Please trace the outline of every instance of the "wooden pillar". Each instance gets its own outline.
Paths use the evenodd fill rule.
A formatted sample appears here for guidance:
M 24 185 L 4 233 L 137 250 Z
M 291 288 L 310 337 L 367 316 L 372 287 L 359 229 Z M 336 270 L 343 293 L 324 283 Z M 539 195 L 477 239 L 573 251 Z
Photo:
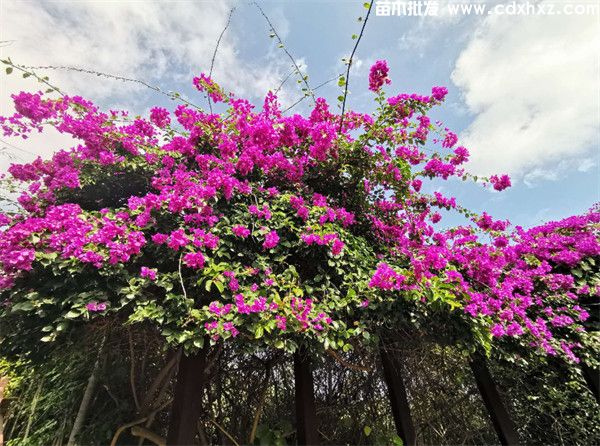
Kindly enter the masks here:
M 306 349 L 301 349 L 294 354 L 295 397 L 296 417 L 297 444 L 302 446 L 309 445 L 318 445 L 320 441 L 317 429 L 317 421 L 314 396 L 314 389 L 313 378 L 308 353 Z
M 188 445 L 195 444 L 195 439 L 197 431 L 197 423 L 202 411 L 202 396 L 206 378 L 205 374 L 205 370 L 207 362 L 207 346 L 197 353 L 191 356 L 182 355 L 180 360 L 172 407 L 170 417 L 167 439 L 167 445 L 171 446 Z
M 404 446 L 412 446 L 416 445 L 416 432 L 412 420 L 405 387 L 402 375 L 402 371 L 401 367 L 402 363 L 400 354 L 397 352 L 389 351 L 381 345 L 380 350 L 384 375 L 387 387 L 397 434 L 402 439 Z
M 582 364 L 583 375 L 588 386 L 590 390 L 595 397 L 598 403 L 600 403 L 600 370 L 591 367 L 585 364 Z
M 478 388 L 497 434 L 502 445 L 518 445 L 519 443 L 515 427 L 506 409 L 503 404 L 499 393 L 487 366 L 484 355 L 476 354 L 471 359 L 470 366 L 474 375 Z

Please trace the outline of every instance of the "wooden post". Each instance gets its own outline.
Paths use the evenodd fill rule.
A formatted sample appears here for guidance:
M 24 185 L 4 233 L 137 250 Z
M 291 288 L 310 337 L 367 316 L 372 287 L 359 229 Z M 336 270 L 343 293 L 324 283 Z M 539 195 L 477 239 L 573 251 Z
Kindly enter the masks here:
M 585 364 L 582 364 L 583 375 L 587 384 L 589 389 L 595 397 L 598 403 L 600 403 L 600 369 L 595 369 Z
M 502 445 L 518 445 L 519 442 L 515 427 L 508 412 L 504 406 L 494 381 L 488 369 L 484 355 L 479 354 L 475 354 L 470 361 L 470 366 L 474 375 L 478 388 L 497 434 Z
M 317 428 L 317 421 L 314 396 L 314 388 L 313 379 L 308 351 L 302 348 L 294 354 L 295 397 L 296 417 L 297 444 L 302 446 L 309 445 L 318 445 L 320 441 Z
M 195 439 L 197 431 L 197 423 L 202 411 L 202 396 L 206 378 L 205 374 L 205 370 L 207 363 L 207 354 L 208 348 L 206 347 L 194 355 L 190 356 L 182 355 L 180 360 L 170 418 L 167 439 L 167 445 L 171 446 L 188 445 L 195 444 Z
M 380 350 L 384 375 L 384 378 L 386 382 L 394 420 L 398 436 L 402 439 L 404 445 L 408 446 L 412 446 L 416 445 L 416 432 L 412 420 L 405 387 L 401 370 L 401 358 L 398 352 L 391 352 L 381 345 Z

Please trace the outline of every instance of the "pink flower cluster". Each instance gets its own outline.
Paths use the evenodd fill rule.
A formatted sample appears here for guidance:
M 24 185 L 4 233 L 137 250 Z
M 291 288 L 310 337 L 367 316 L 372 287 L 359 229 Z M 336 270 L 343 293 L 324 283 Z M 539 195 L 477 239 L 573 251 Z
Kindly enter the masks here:
M 279 242 L 280 238 L 276 231 L 274 230 L 273 230 L 266 234 L 263 246 L 264 249 L 271 249 L 277 246 Z
M 308 245 L 313 245 L 313 244 L 322 246 L 327 245 L 331 245 L 331 252 L 333 255 L 337 255 L 341 254 L 343 250 L 345 245 L 339 238 L 337 234 L 332 233 L 328 233 L 323 235 L 319 235 L 311 233 L 301 235 L 301 239 Z
M 373 288 L 379 288 L 383 290 L 401 290 L 407 278 L 403 275 L 398 273 L 387 264 L 383 262 L 378 265 L 377 269 L 369 282 L 369 286 Z
M 213 114 L 182 104 L 171 113 L 162 107 L 151 108 L 149 119 L 131 118 L 124 112 L 101 112 L 94 104 L 79 97 L 46 98 L 42 93 L 13 95 L 17 114 L 0 118 L 3 135 L 25 137 L 48 124 L 78 141 L 74 148 L 57 152 L 51 159 L 10 166 L 9 173 L 23 191 L 18 199 L 21 209 L 11 217 L 0 216 L 0 284 L 3 299 L 11 300 L 12 288 L 45 261 L 98 269 L 110 278 L 120 268 L 138 274 L 145 285 L 155 287 L 169 278 L 180 259 L 185 280 L 193 284 L 231 246 L 239 247 L 240 260 L 232 259 L 219 283 L 227 283 L 220 300 L 205 309 L 212 319 L 199 322 L 211 336 L 225 331 L 235 338 L 254 313 L 270 313 L 280 330 L 322 331 L 331 326 L 327 296 L 287 297 L 289 304 L 279 306 L 258 295 L 261 286 L 278 288 L 282 275 L 281 254 L 292 264 L 308 245 L 328 246 L 334 256 L 350 250 L 356 239 L 381 260 L 369 282 L 370 292 L 389 298 L 393 292 L 424 289 L 437 279 L 448 282 L 467 317 L 486 318 L 493 336 L 527 336 L 533 346 L 552 354 L 575 355 L 577 334 L 587 316 L 578 299 L 598 293 L 595 287 L 582 288 L 567 269 L 600 255 L 598 211 L 529 229 L 516 228 L 510 233 L 508 223 L 485 214 L 472 218 L 473 225 L 444 230 L 431 226 L 441 220 L 439 209 L 463 211 L 455 199 L 435 191 L 431 196 L 421 192 L 428 179 L 467 178 L 463 166 L 470 152 L 459 144 L 457 134 L 428 118 L 431 108 L 440 104 L 449 92 L 443 87 L 434 87 L 430 95 L 400 94 L 386 100 L 374 116 L 350 111 L 340 118 L 321 97 L 308 116 L 281 113 L 275 94 L 268 94 L 261 108 L 225 92 L 204 73 L 192 81 L 215 102 L 226 102 L 227 113 Z M 77 198 L 80 191 L 94 189 L 96 180 L 119 179 L 128 186 L 134 172 L 142 176 L 144 186 L 112 201 L 90 204 Z M 387 62 L 378 60 L 369 73 L 369 89 L 378 92 L 389 82 Z M 512 185 L 508 175 L 493 175 L 489 181 L 498 192 Z M 262 273 L 247 266 L 259 259 L 273 269 L 259 280 L 247 278 Z M 235 314 L 242 322 L 226 319 Z M 248 303 L 243 296 L 258 296 Z M 442 135 L 438 141 L 429 134 Z
M 499 175 L 494 175 L 490 177 L 490 181 L 493 186 L 494 190 L 501 191 L 511 186 L 511 182 L 509 177 L 507 176 L 509 175 L 505 175 L 497 176 Z
M 86 309 L 90 312 L 98 312 L 105 311 L 107 308 L 107 303 L 90 302 L 86 305 Z
M 379 60 L 370 68 L 369 79 L 369 90 L 376 92 L 385 84 L 390 84 L 391 82 L 389 78 L 388 79 L 389 68 L 385 60 Z

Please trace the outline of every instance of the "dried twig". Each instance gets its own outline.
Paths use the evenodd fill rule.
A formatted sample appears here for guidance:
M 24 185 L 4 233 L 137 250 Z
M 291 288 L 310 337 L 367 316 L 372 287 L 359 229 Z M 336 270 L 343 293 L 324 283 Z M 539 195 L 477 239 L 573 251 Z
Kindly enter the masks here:
M 150 418 L 155 416 L 159 412 L 169 405 L 173 401 L 169 398 L 160 406 L 155 409 L 148 415 L 131 422 L 121 425 L 116 431 L 109 446 L 116 446 L 118 439 L 123 432 L 127 429 L 140 424 L 146 421 Z
M 116 446 L 118 439 L 122 433 L 124 431 L 129 428 L 142 423 L 149 417 L 144 417 L 134 421 L 121 425 L 116 431 L 114 435 L 110 444 L 110 446 Z
M 186 289 L 184 284 L 184 280 L 182 274 L 182 261 L 183 253 L 182 253 L 179 258 L 178 271 L 180 282 L 182 289 L 184 297 L 187 299 L 187 294 Z
M 135 426 L 131 428 L 131 434 L 134 436 L 141 437 L 141 440 L 146 439 L 154 443 L 158 446 L 166 446 L 166 439 L 153 432 L 148 429 L 139 426 Z
M 224 435 L 228 437 L 231 442 L 236 446 L 240 446 L 239 444 L 231 434 L 229 433 L 220 425 L 214 420 L 209 420 L 212 424 L 220 430 Z
M 343 366 L 353 370 L 365 372 L 371 372 L 373 368 L 370 368 L 356 364 L 353 364 L 348 362 L 341 357 L 336 351 L 327 348 L 326 352 L 333 358 Z

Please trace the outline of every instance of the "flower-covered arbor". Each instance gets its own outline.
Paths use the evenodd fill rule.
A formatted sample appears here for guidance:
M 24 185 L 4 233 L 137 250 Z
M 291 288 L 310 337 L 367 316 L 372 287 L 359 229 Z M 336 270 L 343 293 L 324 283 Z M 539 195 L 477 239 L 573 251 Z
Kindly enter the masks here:
M 296 354 L 298 375 L 306 377 L 308 352 L 347 352 L 362 344 L 375 345 L 398 339 L 398 333 L 409 330 L 474 351 L 492 349 L 495 341 L 510 337 L 533 349 L 574 362 L 594 359 L 589 346 L 596 341 L 583 325 L 590 316 L 583 303 L 598 298 L 598 284 L 585 279 L 578 267 L 594 263 L 600 252 L 599 233 L 600 214 L 597 210 L 528 230 L 511 229 L 508 222 L 470 212 L 447 195 L 426 192 L 428 180 L 473 180 L 499 191 L 511 186 L 507 175 L 473 178 L 463 166 L 470 155 L 455 133 L 427 117 L 430 110 L 443 102 L 447 89 L 435 86 L 429 95 L 401 94 L 387 98 L 382 87 L 391 83 L 386 62 L 378 61 L 371 70 L 369 89 L 375 93 L 376 111 L 372 114 L 348 112 L 341 116 L 331 111 L 325 99 L 318 99 L 309 116 L 282 114 L 275 95 L 269 92 L 261 109 L 223 89 L 205 74 L 194 79 L 194 85 L 217 103 L 223 103 L 223 113 L 209 113 L 189 105 L 180 105 L 172 112 L 154 107 L 148 118 L 130 117 L 125 111 L 103 111 L 82 97 L 50 97 L 38 92 L 13 95 L 17 114 L 0 119 L 5 136 L 24 137 L 50 126 L 79 140 L 78 146 L 58 152 L 51 158 L 9 168 L 11 185 L 19 190 L 18 209 L 2 214 L 0 238 L 2 349 L 20 355 L 40 354 L 76 326 L 105 320 L 153 325 L 173 348 L 184 349 L 175 404 L 193 422 L 198 407 L 185 389 L 203 387 L 196 370 L 204 368 L 210 346 L 231 342 L 247 352 L 270 347 Z M 448 229 L 439 224 L 447 210 L 462 213 L 470 224 Z M 182 444 L 194 438 L 189 425 L 178 425 L 170 440 Z

